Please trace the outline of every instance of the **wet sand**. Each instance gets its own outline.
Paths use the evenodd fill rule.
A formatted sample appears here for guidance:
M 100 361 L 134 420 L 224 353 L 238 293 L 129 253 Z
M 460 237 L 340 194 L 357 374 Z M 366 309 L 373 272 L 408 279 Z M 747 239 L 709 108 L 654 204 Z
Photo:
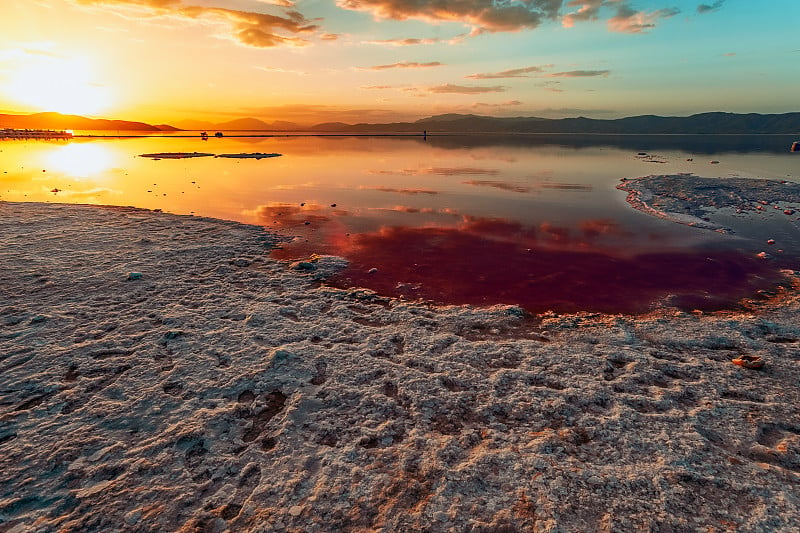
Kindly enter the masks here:
M 738 311 L 686 312 L 670 307 L 639 315 L 547 312 L 531 315 L 517 306 L 441 306 L 384 297 L 364 289 L 337 289 L 322 282 L 342 269 L 343 261 L 325 256 L 309 264 L 291 264 L 268 256 L 275 239 L 258 226 L 133 209 L 50 204 L 0 203 L 0 531 L 646 531 L 790 531 L 800 529 L 800 328 L 797 272 L 784 272 L 786 288 L 763 292 Z M 752 371 L 731 363 L 741 355 L 762 356 L 767 365 Z

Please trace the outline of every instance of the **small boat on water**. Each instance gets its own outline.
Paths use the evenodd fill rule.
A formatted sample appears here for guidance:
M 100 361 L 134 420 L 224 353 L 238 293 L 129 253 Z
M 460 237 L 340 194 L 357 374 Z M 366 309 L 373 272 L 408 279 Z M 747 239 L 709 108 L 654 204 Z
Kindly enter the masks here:
M 0 139 L 67 139 L 73 137 L 73 133 L 68 130 L 27 129 L 3 128 L 0 131 Z
M 793 152 L 800 152 L 800 141 L 796 141 L 792 143 L 790 151 Z

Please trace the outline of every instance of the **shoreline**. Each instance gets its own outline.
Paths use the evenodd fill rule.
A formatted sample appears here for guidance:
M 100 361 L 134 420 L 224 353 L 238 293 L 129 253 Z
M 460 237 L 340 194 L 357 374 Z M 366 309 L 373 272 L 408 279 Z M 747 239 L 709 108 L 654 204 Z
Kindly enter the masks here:
M 733 209 L 737 213 L 765 211 L 769 207 L 780 210 L 788 217 L 795 215 L 795 209 L 800 203 L 800 184 L 783 180 L 776 180 L 732 177 L 722 178 L 701 177 L 690 173 L 652 175 L 635 178 L 623 178 L 617 188 L 628 193 L 626 200 L 631 207 L 653 216 L 685 225 L 712 230 L 722 233 L 733 233 L 731 229 L 712 222 L 707 216 L 720 209 Z
M 207 218 L 122 207 L 0 202 L 0 468 L 7 478 L 0 496 L 0 528 L 4 531 L 158 530 L 253 531 L 561 531 L 714 528 L 721 531 L 790 530 L 800 528 L 800 499 L 794 489 L 800 479 L 800 326 L 800 276 L 787 273 L 794 286 L 750 303 L 748 310 L 693 314 L 665 308 L 638 316 L 591 313 L 529 315 L 516 306 L 436 306 L 381 297 L 368 290 L 329 288 L 320 281 L 341 265 L 333 259 L 317 270 L 297 270 L 267 254 L 278 239 L 259 227 Z M 730 362 L 740 355 L 760 355 L 767 363 L 761 371 L 742 368 Z

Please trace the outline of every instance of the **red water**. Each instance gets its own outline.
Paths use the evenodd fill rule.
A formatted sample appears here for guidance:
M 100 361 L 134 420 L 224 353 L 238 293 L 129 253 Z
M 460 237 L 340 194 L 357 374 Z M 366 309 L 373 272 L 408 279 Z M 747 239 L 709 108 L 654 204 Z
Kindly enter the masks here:
M 329 238 L 324 246 L 317 239 L 301 240 L 275 253 L 279 257 L 300 257 L 313 251 L 341 255 L 350 260 L 350 266 L 328 283 L 338 287 L 365 287 L 387 296 L 427 300 L 438 304 L 519 305 L 531 312 L 575 312 L 640 313 L 665 304 L 688 310 L 698 309 L 707 311 L 735 307 L 740 300 L 775 286 L 781 278 L 779 266 L 752 253 L 732 250 L 668 251 L 661 252 L 609 249 L 593 245 L 594 238 L 614 227 L 611 223 L 600 221 L 583 223 L 580 239 L 565 229 L 543 225 L 534 229 L 500 219 L 478 219 L 457 227 L 388 227 L 376 232 Z

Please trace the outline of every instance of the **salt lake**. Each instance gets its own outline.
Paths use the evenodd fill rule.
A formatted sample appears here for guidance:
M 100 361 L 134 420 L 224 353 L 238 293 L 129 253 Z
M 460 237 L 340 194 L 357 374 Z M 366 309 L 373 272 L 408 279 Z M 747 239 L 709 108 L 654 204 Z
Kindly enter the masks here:
M 731 306 L 737 299 L 772 289 L 781 268 L 794 267 L 800 254 L 799 220 L 775 210 L 748 216 L 727 216 L 725 223 L 735 231 L 727 234 L 682 225 L 637 211 L 626 202 L 626 193 L 617 189 L 620 180 L 652 175 L 687 173 L 714 178 L 741 177 L 800 182 L 800 155 L 788 152 L 793 139 L 785 136 L 552 136 L 536 135 L 322 136 L 286 135 L 247 137 L 226 132 L 225 137 L 202 140 L 199 136 L 73 138 L 67 141 L 7 141 L 0 143 L 0 200 L 124 205 L 259 224 L 288 238 L 272 255 L 285 260 L 328 254 L 344 256 L 351 266 L 330 283 L 371 288 L 385 295 L 444 304 L 517 304 L 532 312 L 567 311 L 643 312 L 655 305 L 708 309 Z M 140 155 L 160 152 L 200 152 L 218 155 L 242 153 L 281 153 L 280 157 L 253 159 L 214 157 L 151 159 Z M 756 255 L 765 249 L 777 259 L 768 262 Z

